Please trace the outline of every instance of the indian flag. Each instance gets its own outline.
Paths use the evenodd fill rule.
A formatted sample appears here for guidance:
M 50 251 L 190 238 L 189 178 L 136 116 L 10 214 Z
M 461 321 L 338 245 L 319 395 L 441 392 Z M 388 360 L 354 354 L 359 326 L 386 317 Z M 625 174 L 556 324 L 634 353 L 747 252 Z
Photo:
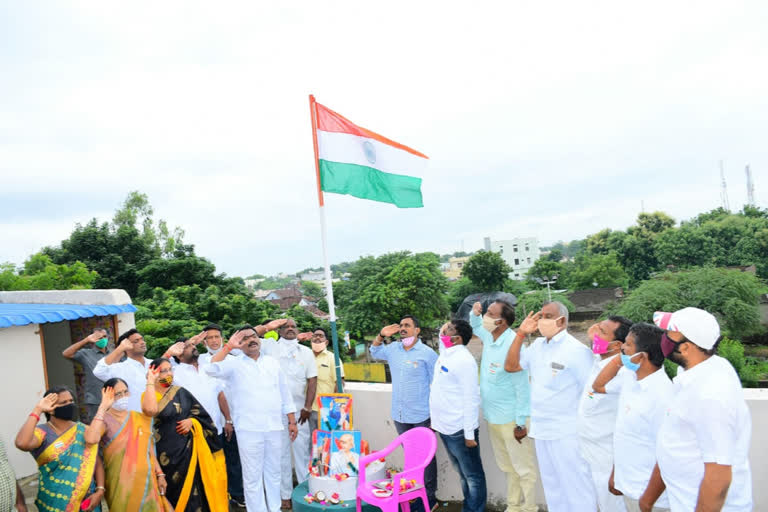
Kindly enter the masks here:
M 360 198 L 389 203 L 401 208 L 423 207 L 420 178 L 411 175 L 420 173 L 426 166 L 429 157 L 417 151 L 355 124 L 339 114 L 314 101 L 314 114 L 320 187 L 322 191 L 350 195 Z

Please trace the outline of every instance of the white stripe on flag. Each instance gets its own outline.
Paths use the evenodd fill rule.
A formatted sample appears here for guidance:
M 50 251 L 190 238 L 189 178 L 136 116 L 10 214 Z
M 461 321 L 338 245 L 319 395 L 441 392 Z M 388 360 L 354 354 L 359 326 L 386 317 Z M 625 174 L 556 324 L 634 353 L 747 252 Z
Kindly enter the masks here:
M 426 168 L 428 160 L 374 139 L 343 133 L 317 130 L 319 159 L 335 162 L 354 164 L 376 168 L 384 172 L 420 176 L 422 170 Z

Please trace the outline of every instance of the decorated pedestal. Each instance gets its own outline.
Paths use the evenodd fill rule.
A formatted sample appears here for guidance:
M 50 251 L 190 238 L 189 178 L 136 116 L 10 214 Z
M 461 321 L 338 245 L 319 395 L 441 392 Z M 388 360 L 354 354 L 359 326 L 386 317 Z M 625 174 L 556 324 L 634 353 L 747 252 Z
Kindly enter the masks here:
M 354 501 L 356 497 L 356 493 L 358 484 L 358 478 L 354 476 L 343 477 L 340 475 L 328 475 L 324 476 L 310 476 L 308 482 L 308 493 L 316 498 L 320 492 L 320 498 L 325 497 L 326 499 L 321 501 L 334 502 L 338 500 L 345 501 Z M 387 473 L 384 461 L 376 461 L 368 465 L 366 476 L 369 482 L 373 481 L 387 479 Z
M 309 482 L 305 481 L 296 487 L 292 494 L 292 508 L 293 512 L 355 512 L 356 505 L 356 501 L 354 497 L 348 501 L 344 501 L 334 505 L 327 501 L 323 502 L 315 501 L 310 502 L 305 499 L 309 492 Z M 378 507 L 362 502 L 362 512 L 382 512 Z

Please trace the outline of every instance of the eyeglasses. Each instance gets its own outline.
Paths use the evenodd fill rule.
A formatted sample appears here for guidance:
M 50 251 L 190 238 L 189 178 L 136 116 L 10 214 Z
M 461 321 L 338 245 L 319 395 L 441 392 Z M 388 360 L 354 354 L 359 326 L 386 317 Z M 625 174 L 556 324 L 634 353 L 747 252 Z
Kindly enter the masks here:
M 323 343 L 327 342 L 327 339 L 318 337 L 314 337 L 311 339 L 311 343 Z
M 127 391 L 116 393 L 114 394 L 114 398 L 117 399 L 130 396 L 130 394 L 128 390 L 125 390 Z

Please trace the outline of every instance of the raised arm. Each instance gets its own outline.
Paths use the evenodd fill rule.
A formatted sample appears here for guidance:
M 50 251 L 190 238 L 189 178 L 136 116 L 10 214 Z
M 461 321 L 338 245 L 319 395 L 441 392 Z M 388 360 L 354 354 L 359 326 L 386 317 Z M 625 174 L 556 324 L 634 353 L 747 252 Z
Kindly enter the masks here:
M 504 370 L 510 373 L 520 372 L 524 369 L 521 365 L 521 352 L 522 346 L 525 336 L 529 335 L 536 331 L 538 327 L 538 321 L 541 315 L 541 312 L 536 313 L 530 312 L 518 328 L 514 339 L 508 351 L 505 361 Z
M 145 391 L 143 395 L 141 405 L 143 413 L 147 416 L 154 417 L 159 413 L 159 409 L 155 389 L 155 385 L 159 372 L 159 368 L 150 367 L 149 371 L 147 373 L 147 382 Z
M 59 394 L 51 393 L 40 400 L 29 415 L 17 434 L 15 441 L 15 446 L 20 450 L 29 452 L 37 448 L 41 445 L 41 440 L 35 436 L 35 428 L 40 420 L 40 416 L 44 413 L 51 413 L 55 409 Z
M 99 442 L 103 436 L 106 429 L 106 426 L 104 420 L 104 416 L 114 403 L 114 389 L 110 387 L 111 388 L 102 389 L 102 400 L 90 425 L 87 426 L 84 435 L 86 444 L 95 444 Z
M 100 339 L 106 336 L 106 331 L 102 329 L 96 329 L 92 334 L 85 338 L 73 344 L 68 347 L 62 352 L 62 357 L 72 360 L 77 352 L 89 344 L 94 343 Z
M 592 388 L 595 392 L 603 394 L 607 393 L 606 386 L 610 381 L 614 379 L 623 365 L 621 360 L 619 357 L 615 357 L 612 361 L 605 366 L 598 375 L 592 385 Z
M 223 361 L 230 352 L 234 349 L 242 349 L 244 342 L 245 331 L 238 331 L 232 335 L 222 349 L 216 354 L 211 358 L 211 363 L 217 363 Z

